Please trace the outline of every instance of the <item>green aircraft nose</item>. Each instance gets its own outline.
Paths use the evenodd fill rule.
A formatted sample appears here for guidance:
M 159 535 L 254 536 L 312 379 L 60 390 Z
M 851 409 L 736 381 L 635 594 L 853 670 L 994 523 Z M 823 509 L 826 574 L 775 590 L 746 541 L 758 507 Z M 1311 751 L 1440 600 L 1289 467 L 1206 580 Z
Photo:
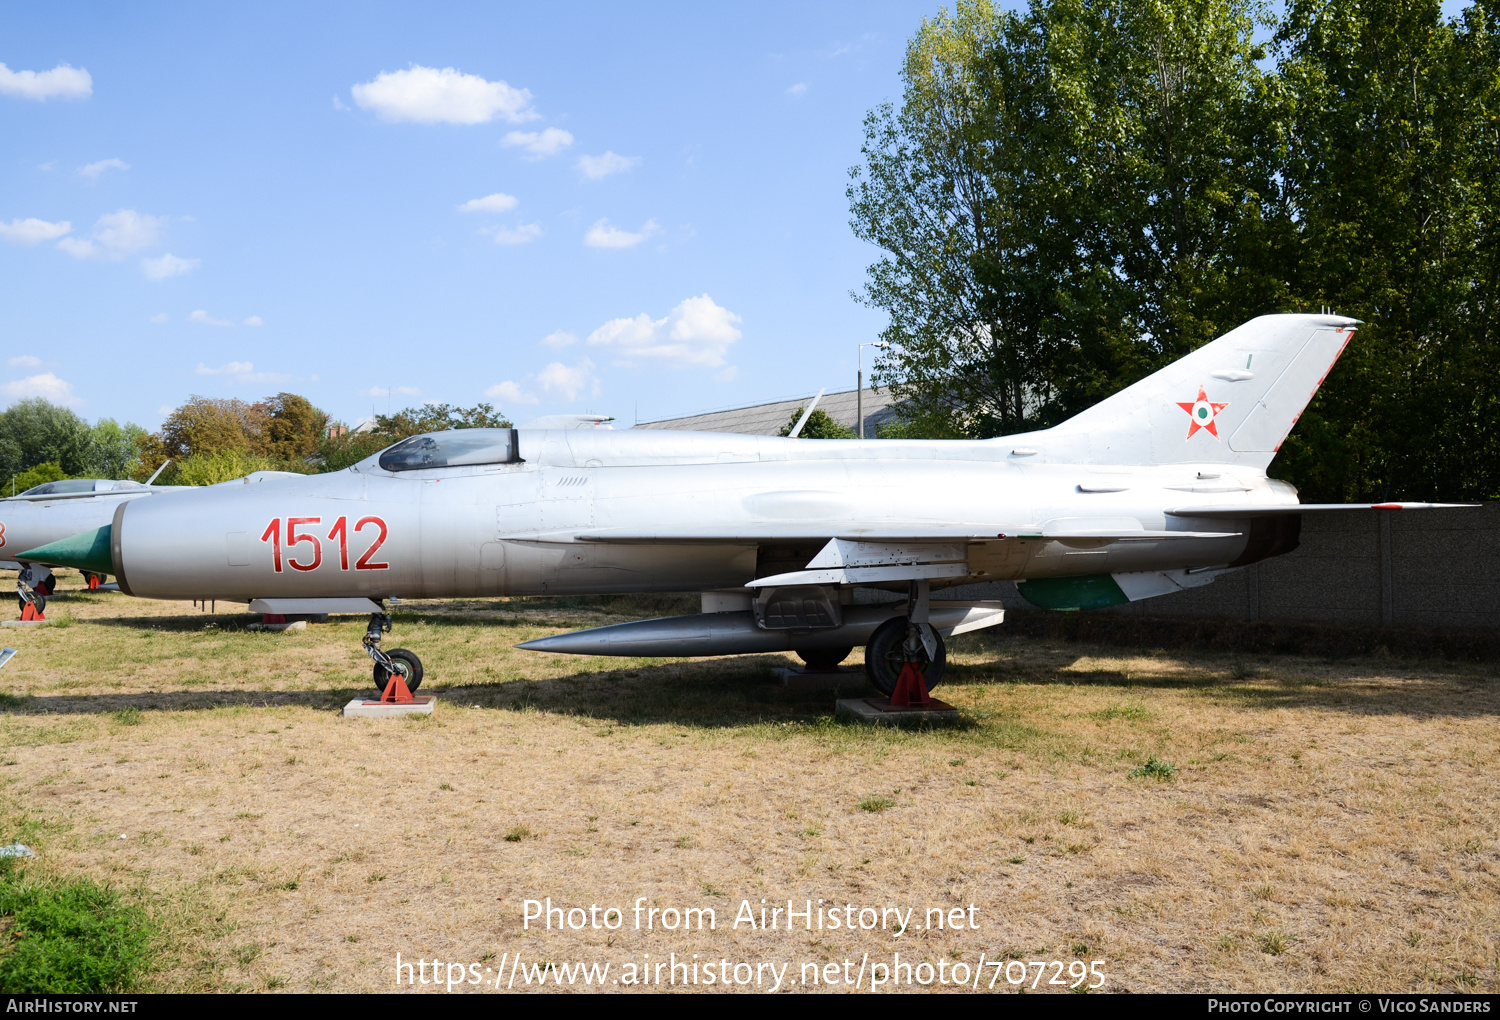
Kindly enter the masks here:
M 52 566 L 70 567 L 99 574 L 111 574 L 115 572 L 112 560 L 111 545 L 112 526 L 107 525 L 96 529 L 80 533 L 15 555 L 16 560 L 37 562 Z

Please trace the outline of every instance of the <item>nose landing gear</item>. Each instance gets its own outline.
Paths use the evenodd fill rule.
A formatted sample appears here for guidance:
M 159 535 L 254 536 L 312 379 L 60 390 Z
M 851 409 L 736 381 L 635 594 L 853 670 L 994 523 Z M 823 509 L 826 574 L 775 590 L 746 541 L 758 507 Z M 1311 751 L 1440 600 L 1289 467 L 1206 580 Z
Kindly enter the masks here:
M 56 580 L 49 567 L 25 563 L 18 575 L 17 584 L 17 597 L 22 621 L 28 622 L 45 620 L 46 597 L 55 592 Z
M 373 677 L 375 685 L 381 692 L 381 701 L 389 703 L 409 703 L 413 701 L 413 692 L 420 686 L 423 676 L 423 666 L 416 654 L 407 649 L 395 648 L 385 651 L 380 647 L 383 634 L 390 632 L 392 628 L 391 617 L 385 613 L 373 613 L 361 645 L 374 662 Z

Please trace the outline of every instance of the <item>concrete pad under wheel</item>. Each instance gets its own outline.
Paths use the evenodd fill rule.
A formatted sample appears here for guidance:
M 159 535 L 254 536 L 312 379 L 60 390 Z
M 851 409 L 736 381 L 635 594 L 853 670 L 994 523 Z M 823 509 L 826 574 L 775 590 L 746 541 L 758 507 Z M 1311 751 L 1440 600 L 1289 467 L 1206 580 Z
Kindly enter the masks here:
M 344 717 L 384 718 L 411 715 L 429 715 L 433 713 L 436 700 L 435 696 L 416 696 L 412 703 L 383 703 L 376 699 L 356 698 L 345 705 L 343 712 Z
M 862 722 L 888 725 L 953 724 L 960 720 L 961 716 L 957 708 L 935 698 L 927 707 L 893 707 L 887 698 L 878 698 L 839 699 L 836 704 L 836 715 Z
M 8 627 L 27 628 L 45 625 L 53 621 L 45 620 L 12 620 L 0 621 L 0 626 Z
M 780 668 L 772 670 L 773 681 L 780 687 L 790 692 L 818 692 L 841 691 L 853 692 L 869 688 L 869 682 L 862 668 L 852 667 L 836 667 L 832 669 L 815 669 L 804 667 Z

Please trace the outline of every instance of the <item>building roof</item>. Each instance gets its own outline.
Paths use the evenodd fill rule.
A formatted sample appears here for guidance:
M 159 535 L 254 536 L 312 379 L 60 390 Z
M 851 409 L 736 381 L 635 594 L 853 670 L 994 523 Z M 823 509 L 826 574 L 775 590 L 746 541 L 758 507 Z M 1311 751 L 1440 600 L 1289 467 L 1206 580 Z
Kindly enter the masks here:
M 635 428 L 721 432 L 762 435 L 777 435 L 788 425 L 797 409 L 805 407 L 814 395 L 810 393 L 805 397 L 739 408 L 637 423 Z M 863 392 L 863 409 L 866 437 L 874 438 L 878 426 L 896 417 L 894 398 L 888 390 L 878 391 L 866 388 Z M 840 424 L 857 431 L 857 390 L 824 393 L 816 406 Z

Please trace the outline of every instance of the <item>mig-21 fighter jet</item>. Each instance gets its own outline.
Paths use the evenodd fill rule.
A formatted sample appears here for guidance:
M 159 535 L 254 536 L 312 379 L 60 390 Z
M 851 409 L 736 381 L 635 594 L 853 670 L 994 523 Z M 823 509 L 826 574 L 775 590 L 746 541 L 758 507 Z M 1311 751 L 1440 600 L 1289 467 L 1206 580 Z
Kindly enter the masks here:
M 702 614 L 622 624 L 526 642 L 528 650 L 605 655 L 712 655 L 791 650 L 811 664 L 836 664 L 861 644 L 873 685 L 889 693 L 909 663 L 935 684 L 944 666 L 944 637 L 1002 622 L 999 604 L 932 601 L 935 588 L 1013 578 L 1027 599 L 1047 609 L 1080 609 L 1138 600 L 1207 584 L 1222 573 L 1296 549 L 1302 515 L 1425 507 L 1433 504 L 1299 505 L 1294 487 L 1266 476 L 1277 450 L 1353 334 L 1356 319 L 1297 313 L 1256 318 L 1054 428 L 989 440 L 826 440 L 662 431 L 468 429 L 410 437 L 341 472 L 226 484 L 165 498 L 121 502 L 108 524 L 22 555 L 118 577 L 121 590 L 145 598 L 238 600 L 263 613 L 368 612 L 377 687 L 399 672 L 413 689 L 421 678 L 421 662 L 410 651 L 380 649 L 388 598 L 701 591 Z M 906 599 L 857 604 L 856 588 L 886 589 Z

